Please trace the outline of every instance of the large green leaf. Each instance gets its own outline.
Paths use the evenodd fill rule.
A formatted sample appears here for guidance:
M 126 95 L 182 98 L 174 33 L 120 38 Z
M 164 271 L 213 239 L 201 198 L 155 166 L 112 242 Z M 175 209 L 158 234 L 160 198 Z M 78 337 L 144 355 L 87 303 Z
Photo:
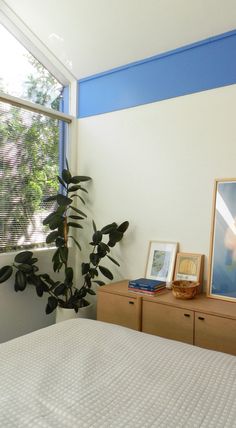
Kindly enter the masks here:
M 66 263 L 68 259 L 68 248 L 66 247 L 59 247 L 59 252 L 61 260 L 64 263 Z
M 87 288 L 87 292 L 91 295 L 96 295 L 96 293 L 93 289 L 89 288 Z
M 46 225 L 50 223 L 50 220 L 51 222 L 54 218 L 59 216 L 59 214 L 55 211 L 51 213 L 43 220 L 43 225 Z
M 91 278 L 93 278 L 97 276 L 99 275 L 97 274 L 99 274 L 97 269 L 95 268 L 91 268 L 90 267 L 89 272 L 91 276 Z
M 122 223 L 118 226 L 117 231 L 120 232 L 124 233 L 128 228 L 129 227 L 129 223 L 130 222 L 126 221 Z
M 66 186 L 64 182 L 60 176 L 57 176 L 58 180 L 62 186 L 66 189 Z
M 49 226 L 51 230 L 53 230 L 59 227 L 60 225 L 64 223 L 64 218 L 60 216 L 56 216 L 50 221 Z
M 105 285 L 105 282 L 98 280 L 94 280 L 93 283 L 95 283 L 100 286 Z
M 85 201 L 80 195 L 79 198 L 82 202 L 85 206 Z
M 70 208 L 76 212 L 84 217 L 87 217 L 87 215 L 79 209 L 75 207 L 70 205 Z
M 79 228 L 81 229 L 84 227 L 78 223 L 72 222 L 68 222 L 67 225 L 69 227 Z
M 108 255 L 107 256 L 112 262 L 118 266 L 120 266 L 120 265 L 115 259 Z
M 63 217 L 63 221 L 58 227 L 58 232 L 59 236 L 63 237 L 64 235 L 64 219 Z
M 55 218 L 53 217 L 57 217 L 59 214 L 55 211 L 53 211 L 53 212 L 47 215 L 48 216 L 43 219 L 43 223 L 44 227 L 45 225 L 51 223 L 49 222 Z
M 74 186 L 70 186 L 68 189 L 68 192 L 74 192 L 80 189 L 80 186 L 78 185 L 72 185 Z
M 21 271 L 17 271 L 15 277 L 15 287 L 14 285 L 15 291 L 23 291 L 26 287 L 27 284 L 26 275 L 25 273 Z
M 18 267 L 19 270 L 25 273 L 29 273 L 32 272 L 33 268 L 32 265 L 25 263 L 21 263 L 23 264 L 19 264 Z
M 85 176 L 74 176 L 70 179 L 70 183 L 77 184 L 81 182 L 83 182 L 91 180 L 91 177 Z
M 28 264 L 32 265 L 38 261 L 38 259 L 36 258 L 32 258 L 27 260 L 27 264 Z
M 98 264 L 100 259 L 98 254 L 96 253 L 91 253 L 90 256 L 90 262 L 95 266 Z
M 100 256 L 101 254 L 103 258 L 104 257 L 108 251 L 109 253 L 110 251 L 110 249 L 108 245 L 102 242 L 100 242 L 97 247 L 97 250 Z
M 37 283 L 36 288 L 36 292 L 39 297 L 42 297 L 44 292 L 44 288 L 42 284 L 43 283 Z
M 72 203 L 74 201 L 70 198 L 69 198 L 66 196 L 62 194 L 58 194 L 57 196 L 57 200 L 56 198 L 58 205 L 62 206 L 66 206 Z
M 67 169 L 63 169 L 62 174 L 62 178 L 64 181 L 64 182 L 68 184 L 69 183 L 71 178 L 71 174 L 69 170 Z
M 100 231 L 96 231 L 93 235 L 92 240 L 95 246 L 96 245 L 97 245 L 101 242 L 102 238 L 102 232 Z
M 90 264 L 88 263 L 84 263 L 84 261 L 81 265 L 82 271 L 82 275 L 84 275 L 88 273 L 90 266 Z
M 61 268 L 63 264 L 62 263 L 60 259 L 59 248 L 55 251 L 55 252 L 52 258 L 53 266 L 54 273 L 55 272 L 59 272 L 59 271 Z
M 100 259 L 106 256 L 107 254 L 107 250 L 101 247 L 100 248 L 100 244 L 98 244 L 97 251 L 98 254 Z
M 0 270 L 0 283 L 2 283 L 9 279 L 11 276 L 13 272 L 13 270 L 12 266 L 8 265 L 3 267 Z
M 50 232 L 48 236 L 46 238 L 46 243 L 49 244 L 55 241 L 58 236 L 58 231 L 52 231 L 54 232 Z
M 65 241 L 64 238 L 59 236 L 60 237 L 57 237 L 55 241 L 56 247 L 61 247 L 65 245 Z
M 32 258 L 33 254 L 33 252 L 29 251 L 19 252 L 15 257 L 14 260 L 17 263 L 23 263 L 27 262 Z
M 61 205 L 63 206 L 58 206 L 56 210 L 56 213 L 60 215 L 61 217 L 63 215 L 67 208 L 66 207 L 66 206 Z
M 59 249 L 57 249 L 53 255 L 52 260 L 52 261 L 59 260 Z
M 107 225 L 102 228 L 101 231 L 104 234 L 108 234 L 115 230 L 116 230 L 117 226 L 118 225 L 114 222 L 112 223 Z
M 49 314 L 55 310 L 58 305 L 58 301 L 55 297 L 51 296 L 49 296 L 48 301 L 46 308 L 46 314 Z
M 66 281 L 67 280 L 70 284 L 73 280 L 73 269 L 71 267 L 67 267 L 65 270 Z
M 113 275 L 110 271 L 110 270 L 103 266 L 99 266 L 99 269 L 102 274 L 106 277 L 111 280 L 113 279 Z
M 54 272 L 59 272 L 63 265 L 63 263 L 59 260 L 55 260 L 53 263 L 53 268 Z
M 74 215 L 69 215 L 68 217 L 72 219 L 79 220 L 83 220 L 84 218 L 85 217 Z
M 123 237 L 123 233 L 118 231 L 119 230 L 116 230 L 112 231 L 109 235 L 110 242 L 111 241 L 116 243 L 119 242 Z
M 55 288 L 54 293 L 56 296 L 63 295 L 65 294 L 65 292 L 67 289 L 66 285 L 63 283 L 60 284 Z

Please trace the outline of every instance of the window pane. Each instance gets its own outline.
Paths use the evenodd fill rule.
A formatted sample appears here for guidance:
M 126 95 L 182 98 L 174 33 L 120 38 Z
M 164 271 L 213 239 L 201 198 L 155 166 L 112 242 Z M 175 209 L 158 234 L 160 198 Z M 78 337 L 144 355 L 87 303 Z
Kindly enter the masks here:
M 46 230 L 42 226 L 42 221 L 52 209 L 52 204 L 42 202 L 44 197 L 57 193 L 58 189 L 58 183 L 56 177 L 58 175 L 59 141 L 61 129 L 65 124 L 41 114 L 30 112 L 21 108 L 11 106 L 6 103 L 0 103 L 0 252 L 13 250 L 23 246 L 31 245 L 45 243 Z
M 40 104 L 54 109 L 55 110 L 59 110 L 59 101 L 63 87 L 48 71 L 45 67 L 34 58 L 10 33 L 6 30 L 4 26 L 0 24 L 0 50 L 1 63 L 0 76 L 0 90 L 8 94 Z

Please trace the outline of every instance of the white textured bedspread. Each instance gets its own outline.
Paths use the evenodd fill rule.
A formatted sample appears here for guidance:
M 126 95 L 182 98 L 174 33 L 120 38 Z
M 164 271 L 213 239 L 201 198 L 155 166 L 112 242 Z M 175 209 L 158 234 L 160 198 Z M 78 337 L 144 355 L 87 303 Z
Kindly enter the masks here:
M 57 324 L 3 344 L 0 347 L 0 428 L 43 427 L 67 428 L 80 427 L 121 427 L 125 428 L 166 427 L 205 427 L 209 428 L 226 427 L 236 427 L 236 357 L 183 344 L 93 320 L 77 319 Z

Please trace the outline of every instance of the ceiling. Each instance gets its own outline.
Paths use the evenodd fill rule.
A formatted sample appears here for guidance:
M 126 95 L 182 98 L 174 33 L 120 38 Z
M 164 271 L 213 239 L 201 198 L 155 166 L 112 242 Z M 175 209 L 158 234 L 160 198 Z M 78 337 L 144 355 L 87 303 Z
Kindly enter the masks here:
M 78 79 L 98 73 L 158 54 L 163 52 L 231 30 L 236 29 L 236 0 L 19 0 L 4 0 L 30 29 L 72 73 Z

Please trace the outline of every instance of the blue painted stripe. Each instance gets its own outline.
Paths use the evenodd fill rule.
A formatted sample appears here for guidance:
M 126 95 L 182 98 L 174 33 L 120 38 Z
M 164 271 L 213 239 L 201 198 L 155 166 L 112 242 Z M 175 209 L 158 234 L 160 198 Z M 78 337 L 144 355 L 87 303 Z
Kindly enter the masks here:
M 79 94 L 78 117 L 85 117 L 137 106 L 143 104 L 159 101 L 166 99 L 211 89 L 236 83 L 236 30 L 234 30 L 163 54 L 117 68 L 101 74 L 82 79 L 78 82 Z

